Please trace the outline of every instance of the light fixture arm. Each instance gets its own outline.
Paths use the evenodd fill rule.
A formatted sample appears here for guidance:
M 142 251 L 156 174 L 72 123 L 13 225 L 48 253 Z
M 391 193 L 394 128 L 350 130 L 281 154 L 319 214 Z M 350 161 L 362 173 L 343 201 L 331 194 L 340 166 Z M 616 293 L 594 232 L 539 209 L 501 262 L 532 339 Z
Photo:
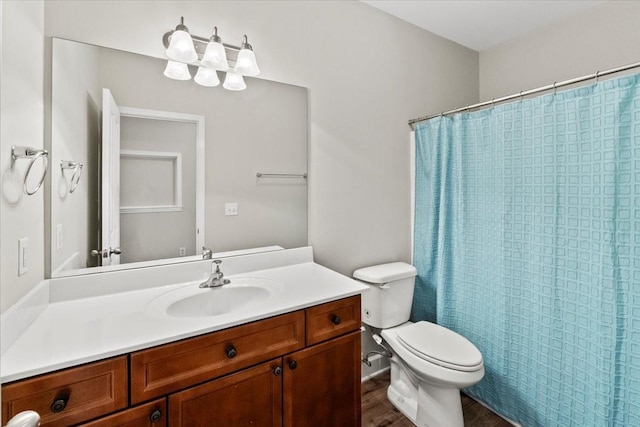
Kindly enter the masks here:
M 210 42 L 221 43 L 222 45 L 222 41 L 220 37 L 218 36 L 217 31 L 217 26 L 214 26 L 214 29 L 213 34 L 210 38 L 209 40 Z
M 177 25 L 174 31 L 182 31 L 189 32 L 188 28 L 184 25 L 184 17 L 181 17 L 180 20 L 180 24 Z
M 253 50 L 251 45 L 248 43 L 248 39 L 247 35 L 244 35 L 243 38 L 241 46 L 241 49 L 244 49 Z

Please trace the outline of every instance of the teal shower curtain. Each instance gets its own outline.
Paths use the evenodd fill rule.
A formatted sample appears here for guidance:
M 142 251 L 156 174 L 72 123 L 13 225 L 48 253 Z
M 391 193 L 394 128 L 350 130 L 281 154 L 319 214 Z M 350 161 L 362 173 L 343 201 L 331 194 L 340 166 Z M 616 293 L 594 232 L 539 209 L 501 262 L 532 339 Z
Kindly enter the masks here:
M 416 187 L 414 260 L 418 273 L 411 320 L 429 319 L 458 332 L 474 343 L 484 355 L 486 378 L 466 391 L 508 418 L 527 426 L 640 426 L 640 75 L 603 81 L 576 89 L 505 104 L 481 111 L 431 119 L 416 126 Z

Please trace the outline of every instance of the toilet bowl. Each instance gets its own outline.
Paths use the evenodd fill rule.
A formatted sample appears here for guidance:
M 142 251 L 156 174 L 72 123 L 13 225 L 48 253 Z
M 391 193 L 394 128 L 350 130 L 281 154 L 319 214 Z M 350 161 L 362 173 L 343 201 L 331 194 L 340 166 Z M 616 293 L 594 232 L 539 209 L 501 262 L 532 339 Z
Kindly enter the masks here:
M 463 427 L 463 417 L 459 389 L 473 385 L 481 380 L 485 372 L 481 353 L 470 341 L 455 332 L 441 326 L 425 321 L 413 323 L 408 321 L 412 302 L 416 269 L 409 264 L 399 262 L 364 268 L 354 272 L 354 278 L 368 285 L 371 289 L 362 295 L 362 320 L 371 327 L 381 329 L 381 335 L 391 351 L 391 382 L 387 392 L 389 400 L 408 418 L 415 424 L 422 427 Z

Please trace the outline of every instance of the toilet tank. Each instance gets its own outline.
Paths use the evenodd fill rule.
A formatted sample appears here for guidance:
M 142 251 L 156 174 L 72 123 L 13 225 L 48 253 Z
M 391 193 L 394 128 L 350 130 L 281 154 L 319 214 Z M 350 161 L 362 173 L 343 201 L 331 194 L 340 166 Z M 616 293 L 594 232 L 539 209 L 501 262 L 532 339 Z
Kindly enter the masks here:
M 363 268 L 355 271 L 352 276 L 370 287 L 369 291 L 363 293 L 361 298 L 362 314 L 362 322 L 376 328 L 390 328 L 401 324 L 409 320 L 412 304 L 415 279 L 417 272 L 415 267 L 402 261 Z

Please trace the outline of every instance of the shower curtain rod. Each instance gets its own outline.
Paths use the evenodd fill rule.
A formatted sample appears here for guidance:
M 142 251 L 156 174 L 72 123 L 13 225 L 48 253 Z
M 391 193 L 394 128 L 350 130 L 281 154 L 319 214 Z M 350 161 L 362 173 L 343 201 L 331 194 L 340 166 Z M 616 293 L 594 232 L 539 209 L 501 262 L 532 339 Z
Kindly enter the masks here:
M 518 98 L 542 92 L 585 81 L 590 80 L 595 78 L 597 84 L 597 79 L 603 76 L 625 71 L 640 67 L 640 62 L 626 65 L 604 71 L 599 71 L 593 74 L 588 75 L 563 81 L 544 86 L 495 99 L 443 112 L 439 114 L 431 115 L 409 120 L 408 123 L 413 129 L 416 123 L 425 121 L 436 117 L 448 115 L 496 104 Z

